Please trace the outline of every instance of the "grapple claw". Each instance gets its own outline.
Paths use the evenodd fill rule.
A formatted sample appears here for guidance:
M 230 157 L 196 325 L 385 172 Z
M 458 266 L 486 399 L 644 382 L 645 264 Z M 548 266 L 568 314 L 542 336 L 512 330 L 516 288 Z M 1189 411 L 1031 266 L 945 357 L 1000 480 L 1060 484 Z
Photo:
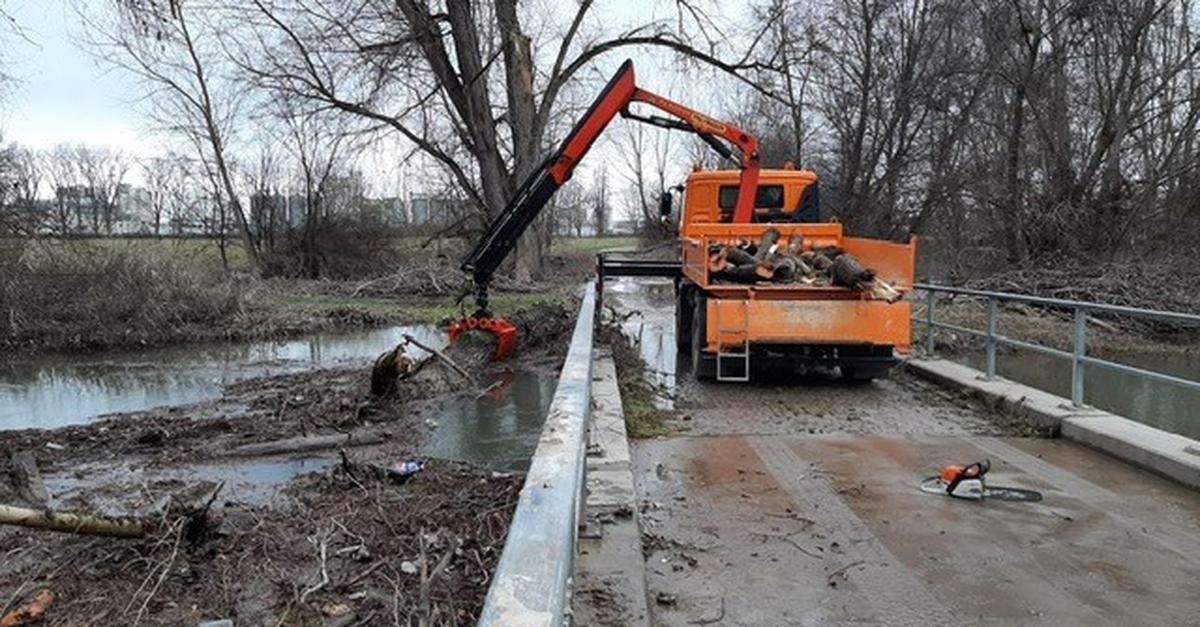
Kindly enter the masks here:
M 512 324 L 503 318 L 474 316 L 466 316 L 453 321 L 448 330 L 449 338 L 452 344 L 464 331 L 483 331 L 492 333 L 496 338 L 496 349 L 493 355 L 494 360 L 505 360 L 516 347 L 517 339 L 517 328 Z

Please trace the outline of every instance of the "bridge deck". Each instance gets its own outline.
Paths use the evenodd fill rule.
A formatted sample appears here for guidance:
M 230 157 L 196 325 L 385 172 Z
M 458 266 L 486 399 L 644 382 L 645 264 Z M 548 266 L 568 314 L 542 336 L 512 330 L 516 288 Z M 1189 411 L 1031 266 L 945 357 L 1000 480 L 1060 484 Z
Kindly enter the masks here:
M 1066 441 L 1015 436 L 1005 421 L 956 396 L 902 375 L 897 380 L 856 387 L 816 378 L 801 385 L 697 385 L 680 365 L 677 406 L 689 419 L 674 422 L 681 431 L 667 438 L 634 442 L 632 452 L 653 624 L 790 625 L 861 624 L 899 625 L 978 624 L 1200 624 L 1200 533 L 1200 495 L 1097 452 Z M 921 493 L 915 485 L 942 464 L 986 458 L 993 461 L 992 483 L 1039 489 L 1046 496 L 1042 503 L 972 503 Z M 670 303 L 658 292 L 631 291 L 617 297 L 618 307 L 640 310 L 643 333 L 671 334 Z

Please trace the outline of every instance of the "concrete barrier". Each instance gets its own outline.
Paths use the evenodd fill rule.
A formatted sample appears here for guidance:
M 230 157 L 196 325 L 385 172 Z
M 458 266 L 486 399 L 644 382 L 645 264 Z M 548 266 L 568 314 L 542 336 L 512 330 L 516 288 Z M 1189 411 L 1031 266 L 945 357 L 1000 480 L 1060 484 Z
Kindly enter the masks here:
M 1075 408 L 1070 400 L 1001 377 L 987 378 L 984 373 L 964 365 L 941 359 L 912 359 L 905 363 L 908 369 L 922 377 L 947 387 L 979 393 L 994 404 L 1022 416 L 1064 438 L 1076 441 L 1195 489 L 1200 489 L 1200 442 L 1142 424 L 1124 417 L 1090 407 Z

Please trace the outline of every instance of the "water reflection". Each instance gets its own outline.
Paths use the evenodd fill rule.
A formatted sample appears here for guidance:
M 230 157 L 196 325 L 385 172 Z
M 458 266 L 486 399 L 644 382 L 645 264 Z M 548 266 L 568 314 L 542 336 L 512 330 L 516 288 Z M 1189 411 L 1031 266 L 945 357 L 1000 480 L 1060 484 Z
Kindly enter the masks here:
M 405 332 L 432 346 L 445 346 L 445 333 L 433 326 L 395 326 L 350 333 L 323 333 L 292 340 L 228 343 L 79 356 L 56 355 L 0 362 L 0 429 L 51 428 L 83 423 L 103 414 L 143 410 L 166 405 L 183 404 L 218 398 L 227 384 L 248 378 L 281 374 L 371 358 L 402 340 Z
M 422 452 L 428 456 L 480 463 L 504 470 L 525 470 L 536 445 L 557 384 L 557 377 L 540 376 L 537 372 L 517 370 L 500 375 L 488 391 L 477 396 L 467 395 L 441 401 L 434 411 L 438 424 Z
M 1095 366 L 1085 366 L 1085 403 L 1154 427 L 1200 440 L 1200 392 L 1134 375 Z M 1071 365 L 1069 360 L 1019 350 L 999 355 L 997 363 L 998 375 L 1065 397 L 1070 397 Z M 1200 380 L 1200 355 L 1168 354 L 1123 353 L 1096 355 L 1106 359 L 1193 380 Z M 982 351 L 966 354 L 966 361 L 974 367 L 983 369 L 985 362 Z

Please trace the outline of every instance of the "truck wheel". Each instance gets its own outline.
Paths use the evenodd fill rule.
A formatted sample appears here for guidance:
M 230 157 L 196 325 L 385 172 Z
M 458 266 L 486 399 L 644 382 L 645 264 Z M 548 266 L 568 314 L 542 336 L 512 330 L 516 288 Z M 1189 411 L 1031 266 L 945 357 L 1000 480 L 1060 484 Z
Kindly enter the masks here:
M 694 301 L 696 290 L 695 284 L 685 280 L 679 283 L 677 290 L 677 298 L 675 322 L 675 337 L 678 348 L 686 348 L 691 345 L 692 337 L 692 328 L 694 316 Z
M 698 381 L 710 381 L 716 378 L 716 366 L 715 359 L 705 356 L 703 350 L 706 346 L 706 310 L 707 298 L 697 291 L 694 295 L 694 306 L 691 323 L 691 341 L 692 371 Z

